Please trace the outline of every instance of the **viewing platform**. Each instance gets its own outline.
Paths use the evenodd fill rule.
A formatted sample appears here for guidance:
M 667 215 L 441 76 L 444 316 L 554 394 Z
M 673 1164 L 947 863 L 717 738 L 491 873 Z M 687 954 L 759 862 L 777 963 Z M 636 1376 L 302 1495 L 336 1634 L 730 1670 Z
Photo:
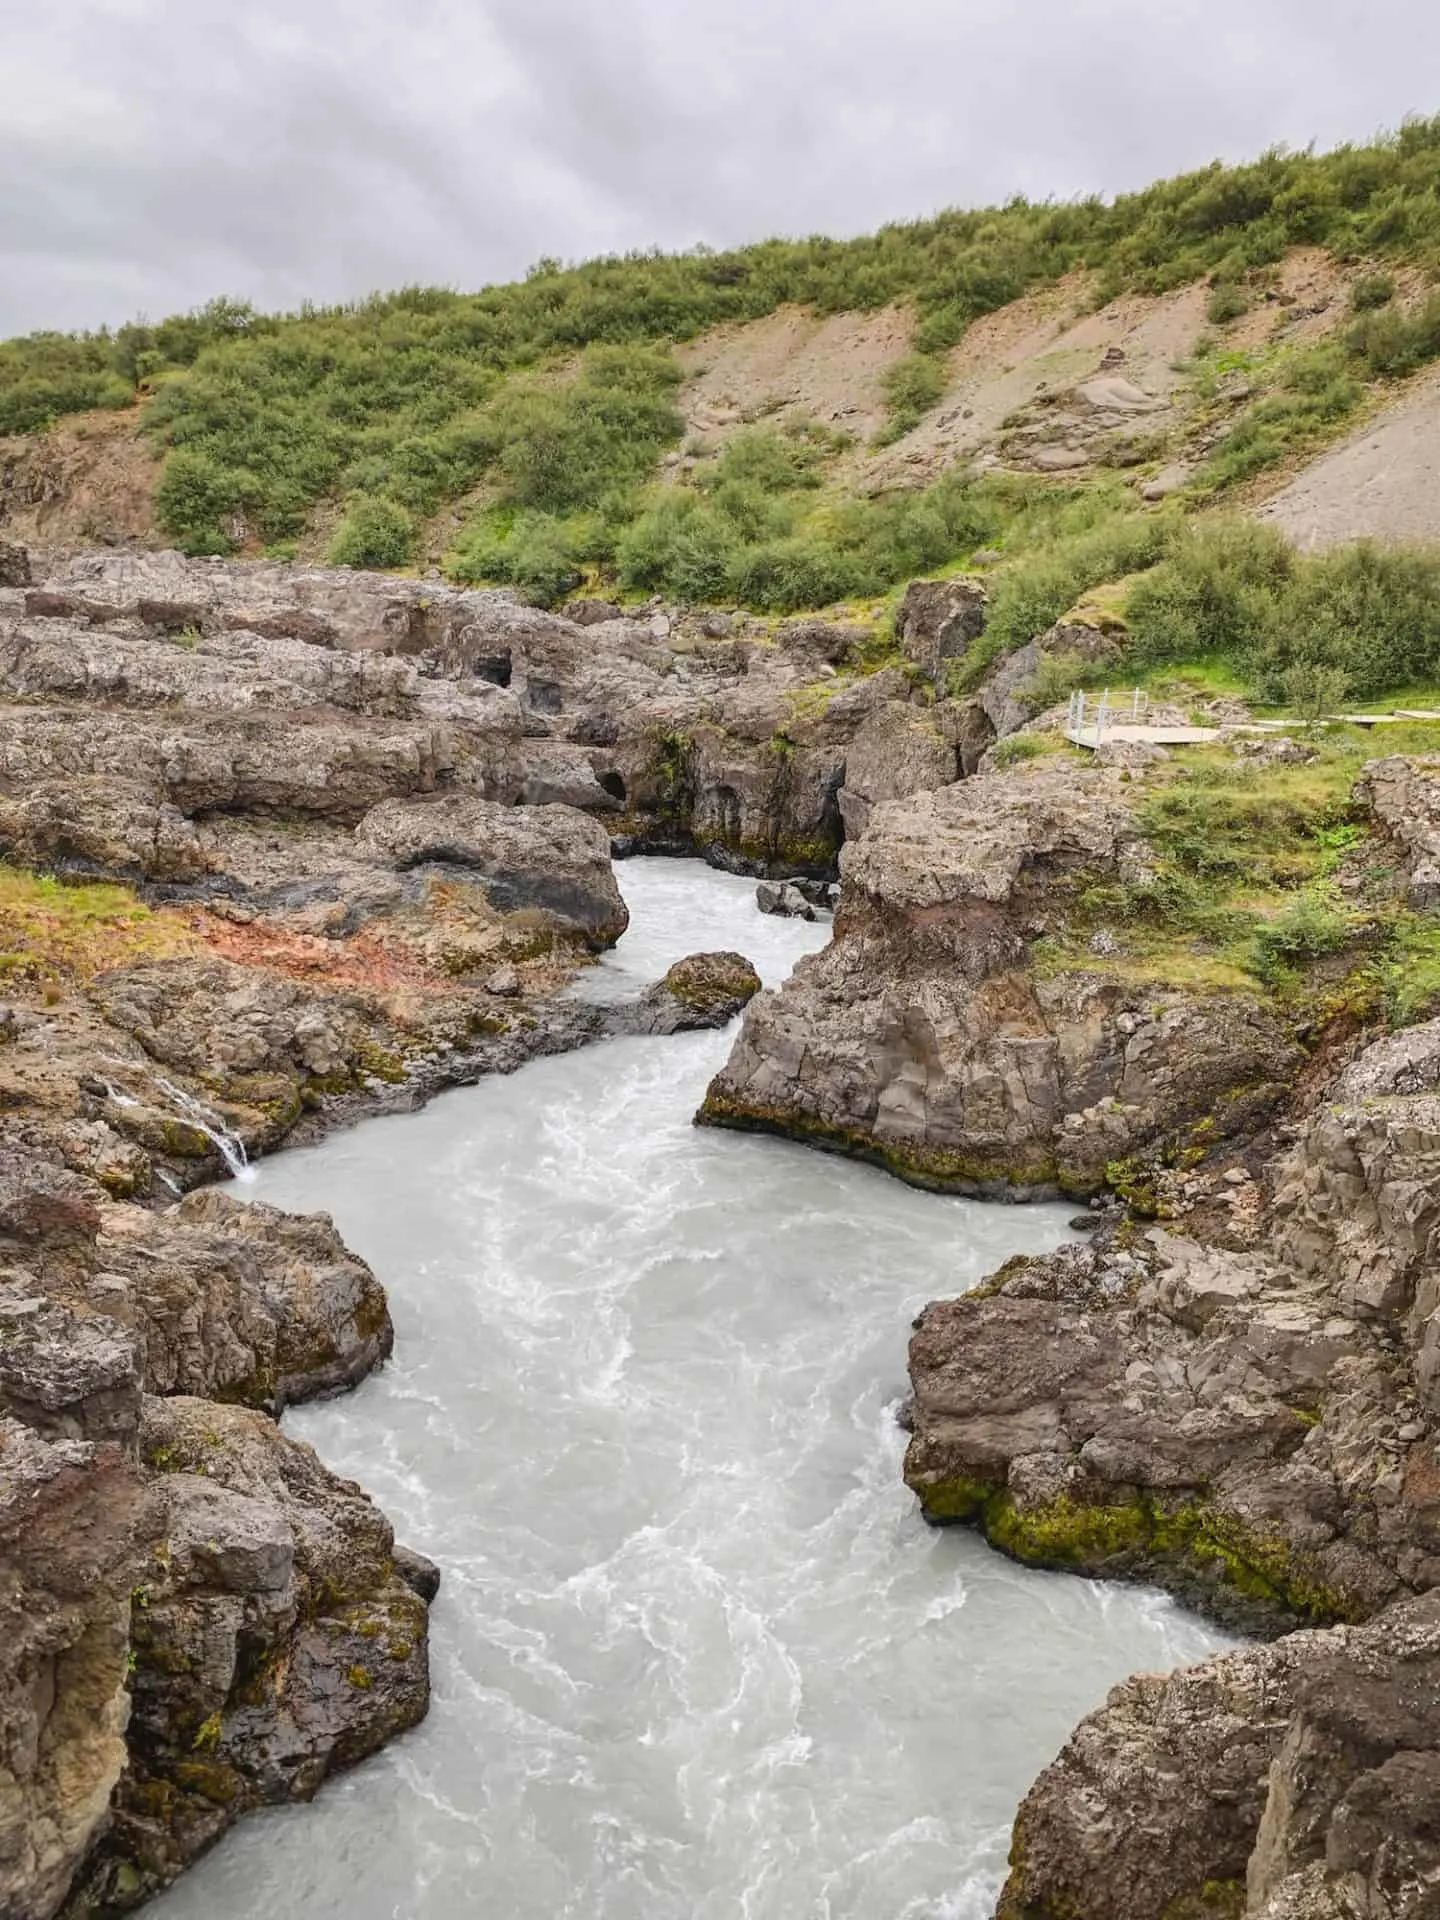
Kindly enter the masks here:
M 1220 738 L 1218 728 L 1168 724 L 1151 724 L 1147 718 L 1151 700 L 1146 692 L 1137 688 L 1113 701 L 1108 690 L 1097 700 L 1080 692 L 1072 695 L 1064 736 L 1075 746 L 1094 750 L 1105 744 L 1125 744 L 1178 745 L 1203 744 Z

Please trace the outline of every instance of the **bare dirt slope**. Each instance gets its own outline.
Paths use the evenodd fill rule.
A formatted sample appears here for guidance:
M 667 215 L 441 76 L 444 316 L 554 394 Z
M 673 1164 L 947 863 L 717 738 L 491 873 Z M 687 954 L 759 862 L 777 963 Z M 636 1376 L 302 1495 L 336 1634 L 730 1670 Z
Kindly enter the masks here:
M 1037 472 L 1081 472 L 1102 465 L 1128 465 L 1176 451 L 1194 402 L 1183 368 L 1206 329 L 1207 287 L 1197 283 L 1160 296 L 1124 295 L 1096 309 L 1093 275 L 1075 274 L 975 322 L 950 358 L 951 387 L 938 407 L 913 432 L 866 464 L 869 485 L 917 484 L 964 457 Z M 1343 271 L 1317 249 L 1299 249 L 1284 261 L 1270 294 L 1225 333 L 1228 347 L 1238 352 L 1259 350 L 1274 340 L 1309 342 L 1333 328 L 1345 316 Z
M 120 412 L 99 411 L 80 416 L 42 435 L 0 437 L 0 531 L 9 539 L 60 549 L 105 544 L 152 546 L 162 544 L 154 517 L 153 497 L 161 466 L 148 441 L 139 434 L 139 410 Z
M 850 431 L 857 443 L 836 479 L 867 491 L 922 484 L 962 458 L 1042 473 L 1084 472 L 1108 465 L 1155 464 L 1182 450 L 1195 401 L 1184 367 L 1205 331 L 1208 288 L 1199 282 L 1158 297 L 1127 295 L 1095 308 L 1095 276 L 1079 272 L 975 321 L 948 360 L 949 387 L 942 401 L 913 431 L 891 446 L 872 450 L 870 444 L 885 421 L 883 375 L 909 349 L 914 322 L 902 308 L 821 318 L 792 307 L 756 322 L 718 329 L 680 350 L 689 378 L 680 399 L 690 435 L 711 451 L 742 426 L 762 419 L 807 417 Z M 1297 249 L 1285 260 L 1267 297 L 1225 331 L 1226 345 L 1237 353 L 1261 351 L 1274 340 L 1298 345 L 1321 337 L 1346 318 L 1347 273 L 1319 249 Z M 676 455 L 666 465 L 683 468 L 692 456 Z
M 1440 371 L 1424 377 L 1358 433 L 1319 457 L 1259 511 L 1305 550 L 1321 549 L 1350 539 L 1369 538 L 1388 543 L 1440 543 L 1440 375 Z
M 680 350 L 680 359 L 690 377 L 680 397 L 689 432 L 715 445 L 741 425 L 758 417 L 809 417 L 868 440 L 884 421 L 883 375 L 908 350 L 914 321 L 907 311 L 893 307 L 876 312 L 819 317 L 800 308 L 786 307 L 757 321 L 716 329 Z

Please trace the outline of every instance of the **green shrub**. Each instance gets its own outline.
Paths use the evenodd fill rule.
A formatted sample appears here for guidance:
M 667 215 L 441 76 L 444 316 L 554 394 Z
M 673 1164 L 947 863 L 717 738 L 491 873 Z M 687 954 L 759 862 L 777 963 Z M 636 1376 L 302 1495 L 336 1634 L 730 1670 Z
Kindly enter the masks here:
M 1341 950 L 1347 944 L 1351 934 L 1345 917 L 1321 891 L 1308 891 L 1291 902 L 1273 920 L 1263 923 L 1252 936 L 1253 969 L 1263 981 L 1272 985 L 1281 984 L 1295 965 Z
M 1294 356 L 1285 367 L 1276 386 L 1265 392 L 1241 414 L 1206 461 L 1195 481 L 1196 492 L 1213 494 L 1245 482 L 1278 463 L 1328 439 L 1359 404 L 1364 391 L 1351 370 L 1355 358 L 1337 346 L 1322 346 Z
M 221 555 L 232 553 L 237 545 L 236 532 L 254 498 L 257 484 L 247 472 L 225 467 L 200 450 L 179 449 L 166 464 L 155 493 L 156 516 L 185 553 Z
M 1251 300 L 1244 288 L 1235 282 L 1219 282 L 1212 289 L 1208 297 L 1205 310 L 1207 323 L 1214 326 L 1224 326 L 1250 311 Z
M 1298 563 L 1289 586 L 1272 611 L 1260 666 L 1261 685 L 1270 697 L 1285 697 L 1287 676 L 1301 666 L 1341 673 L 1354 693 L 1362 697 L 1397 685 L 1423 683 L 1440 678 L 1440 555 L 1430 551 L 1380 548 L 1362 541 Z
M 1209 660 L 1225 661 L 1251 680 L 1263 697 L 1301 705 L 1336 706 L 1341 679 L 1352 696 L 1363 698 L 1396 686 L 1440 680 L 1440 556 L 1424 550 L 1384 549 L 1362 542 L 1312 557 L 1298 556 L 1278 532 L 1261 524 L 1234 520 L 1187 531 L 1164 562 L 1133 585 L 1126 606 L 1131 658 L 1140 665 Z
M 549 514 L 503 514 L 485 517 L 470 527 L 447 561 L 447 572 L 460 583 L 501 582 L 515 585 L 531 603 L 553 609 L 583 585 L 584 562 L 600 538 L 593 524 L 583 519 L 566 520 Z
M 782 428 L 749 428 L 730 439 L 714 462 L 699 476 L 697 484 L 714 494 L 735 487 L 771 495 L 820 486 L 826 457 L 836 449 L 836 438 L 812 422 L 800 421 Z
M 331 544 L 329 558 L 332 565 L 381 570 L 403 568 L 414 559 L 417 531 L 413 518 L 405 508 L 391 499 L 360 497 L 352 502 Z
M 861 589 L 862 581 L 857 565 L 843 554 L 809 540 L 796 537 L 743 551 L 734 563 L 731 578 L 734 599 L 762 610 L 782 613 L 823 607 Z
M 910 431 L 943 398 L 947 385 L 946 371 L 941 361 L 931 353 L 911 352 L 892 364 L 883 375 L 882 389 L 889 415 L 885 438 L 895 439 Z
M 1352 284 L 1350 295 L 1351 308 L 1357 313 L 1372 311 L 1388 304 L 1394 296 L 1397 287 L 1393 276 L 1387 273 L 1372 273 L 1361 276 Z
M 1176 534 L 1172 516 L 1129 508 L 1111 508 L 1095 525 L 1041 545 L 1034 555 L 1003 573 L 991 596 L 985 638 L 995 652 L 1011 651 L 1047 630 L 1092 588 L 1154 564 L 1166 552 Z
M 1347 333 L 1347 345 L 1351 355 L 1369 377 L 1402 377 L 1440 356 L 1440 293 L 1435 293 L 1419 308 L 1408 312 L 1392 305 L 1360 315 Z
M 640 349 L 601 348 L 588 353 L 574 382 L 554 386 L 532 381 L 506 387 L 487 412 L 486 421 L 506 497 L 517 505 L 556 513 L 596 506 L 607 493 L 641 482 L 649 476 L 661 450 L 679 439 L 683 425 L 672 399 L 681 374 L 672 357 Z
M 1276 529 L 1252 521 L 1236 519 L 1201 527 L 1181 538 L 1166 561 L 1134 584 L 1125 605 L 1131 656 L 1142 665 L 1221 658 L 1246 668 L 1252 661 L 1267 631 L 1275 602 L 1293 573 L 1295 552 Z
M 712 505 L 691 492 L 672 490 L 661 493 L 618 539 L 615 564 L 622 588 L 635 593 L 661 592 L 681 602 L 712 602 L 724 594 L 741 541 L 733 525 Z
M 1281 681 L 1286 699 L 1296 714 L 1310 726 L 1317 725 L 1344 702 L 1349 692 L 1349 676 L 1346 670 L 1311 660 L 1299 660 L 1282 673 Z

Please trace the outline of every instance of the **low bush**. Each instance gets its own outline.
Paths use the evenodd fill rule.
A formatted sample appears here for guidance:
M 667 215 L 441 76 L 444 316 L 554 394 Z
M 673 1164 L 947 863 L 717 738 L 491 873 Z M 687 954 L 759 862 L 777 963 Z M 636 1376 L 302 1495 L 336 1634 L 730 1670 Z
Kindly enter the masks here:
M 1406 311 L 1392 304 L 1361 315 L 1353 324 L 1346 337 L 1347 350 L 1368 377 L 1395 378 L 1411 373 L 1440 355 L 1440 293 L 1433 294 L 1418 308 Z
M 352 501 L 330 547 L 329 558 L 332 565 L 381 570 L 404 568 L 414 559 L 417 531 L 413 517 L 402 505 L 388 498 L 362 498 Z
M 1424 550 L 1384 549 L 1362 542 L 1312 557 L 1299 556 L 1276 530 L 1254 522 L 1234 520 L 1188 530 L 1165 560 L 1131 588 L 1126 607 L 1131 659 L 1143 666 L 1172 662 L 1218 660 L 1233 666 L 1267 699 L 1295 704 L 1304 712 L 1338 703 L 1337 689 L 1361 699 L 1397 686 L 1440 680 L 1440 555 Z
M 1396 286 L 1393 276 L 1387 273 L 1372 273 L 1360 276 L 1353 284 L 1350 293 L 1350 305 L 1356 313 L 1372 311 L 1384 306 L 1394 297 Z
M 988 749 L 987 759 L 995 767 L 1001 769 L 1009 768 L 1042 756 L 1046 753 L 1046 745 L 1041 736 L 1033 733 L 1018 732 L 998 741 Z
M 725 596 L 732 568 L 742 545 L 742 534 L 720 509 L 693 492 L 676 489 L 662 493 L 621 535 L 616 547 L 616 572 L 624 590 L 641 594 L 661 592 L 681 602 L 712 602 Z
M 592 523 L 546 515 L 503 513 L 485 518 L 471 527 L 449 560 L 448 571 L 460 583 L 500 582 L 517 586 L 531 603 L 551 609 L 573 594 L 584 582 L 584 559 L 597 537 Z
M 894 440 L 911 431 L 940 400 L 946 391 L 947 377 L 943 362 L 932 353 L 911 352 L 892 364 L 883 376 L 882 388 L 889 418 L 881 440 Z
M 1224 326 L 1247 313 L 1251 305 L 1250 297 L 1242 286 L 1234 282 L 1220 282 L 1213 287 L 1208 297 L 1205 310 L 1207 323 L 1214 326 Z
M 1272 986 L 1281 984 L 1296 966 L 1345 948 L 1352 936 L 1345 916 L 1322 890 L 1316 889 L 1300 894 L 1274 918 L 1258 926 L 1252 936 L 1253 969 L 1261 979 Z

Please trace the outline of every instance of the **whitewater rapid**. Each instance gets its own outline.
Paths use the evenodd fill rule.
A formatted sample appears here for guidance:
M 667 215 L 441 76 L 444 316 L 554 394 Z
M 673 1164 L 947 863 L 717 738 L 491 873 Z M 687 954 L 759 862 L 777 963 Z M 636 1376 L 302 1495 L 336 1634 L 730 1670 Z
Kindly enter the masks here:
M 1197 1660 L 1222 1640 L 1155 1593 L 1021 1571 L 963 1531 L 927 1529 L 899 1476 L 909 1320 L 927 1299 L 966 1288 L 1013 1252 L 1048 1248 L 1067 1238 L 1066 1209 L 989 1206 L 910 1191 L 879 1172 L 774 1140 L 692 1128 L 691 1116 L 732 1034 L 620 1041 L 540 1063 L 262 1164 L 245 1194 L 304 1211 L 323 1207 L 387 1285 L 398 1337 L 394 1362 L 351 1396 L 287 1415 L 286 1428 L 375 1495 L 404 1539 L 441 1563 L 445 1581 L 432 1617 L 434 1706 L 421 1728 L 299 1807 L 252 1816 L 150 1911 L 163 1920 L 982 1920 L 992 1912 L 1017 1801 L 1078 1720 L 1124 1674 Z M 774 985 L 829 929 L 760 916 L 751 883 L 668 859 L 621 866 L 632 929 L 585 990 L 631 987 L 696 949 L 736 948 Z

